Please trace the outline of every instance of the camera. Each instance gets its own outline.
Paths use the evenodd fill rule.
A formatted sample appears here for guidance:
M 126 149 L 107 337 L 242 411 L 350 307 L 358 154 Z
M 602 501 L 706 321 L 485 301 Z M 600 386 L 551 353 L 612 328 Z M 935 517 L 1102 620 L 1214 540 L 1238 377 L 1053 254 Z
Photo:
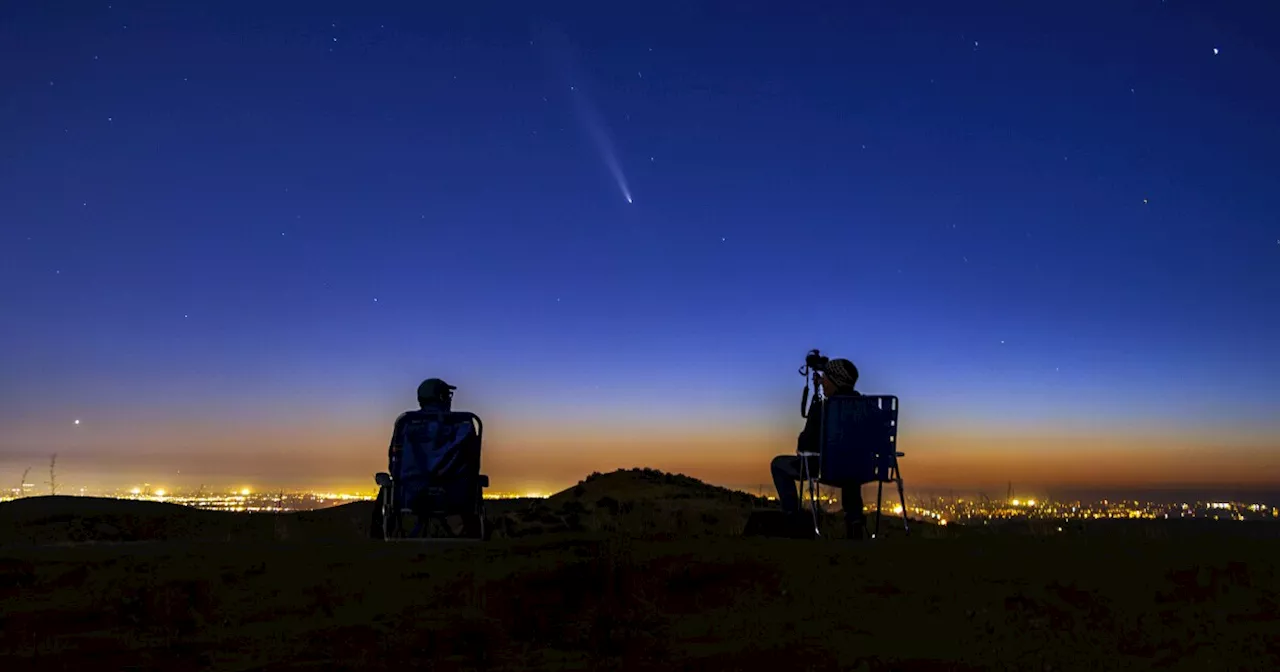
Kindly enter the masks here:
M 802 375 L 807 375 L 809 370 L 820 372 L 824 372 L 829 361 L 828 357 L 822 355 L 818 349 L 812 349 L 807 355 L 805 359 L 805 368 L 801 371 Z

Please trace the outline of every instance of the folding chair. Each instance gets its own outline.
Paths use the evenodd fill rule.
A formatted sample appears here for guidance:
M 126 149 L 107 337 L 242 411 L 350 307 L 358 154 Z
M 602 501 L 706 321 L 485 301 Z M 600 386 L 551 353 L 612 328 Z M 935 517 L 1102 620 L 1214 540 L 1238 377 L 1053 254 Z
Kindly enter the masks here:
M 872 538 L 876 538 L 879 533 L 884 483 L 896 483 L 900 501 L 904 531 L 909 535 L 904 489 L 898 461 L 905 454 L 897 451 L 898 397 L 890 395 L 835 395 L 826 399 L 821 420 L 821 452 L 801 452 L 801 495 L 807 488 L 815 535 L 820 537 L 818 494 L 819 484 L 837 487 L 860 487 L 863 483 L 877 482 L 876 520 Z
M 484 426 L 479 417 L 467 412 L 417 410 L 405 413 L 397 420 L 395 431 L 400 438 L 401 451 L 389 456 L 388 472 L 376 473 L 375 480 L 380 487 L 373 520 L 373 536 L 387 540 L 428 537 L 434 524 L 450 537 L 487 539 L 483 490 L 489 486 L 489 477 L 480 473 L 480 459 Z M 462 517 L 461 532 L 455 533 L 447 520 L 452 516 Z M 406 525 L 406 518 L 412 519 L 412 527 Z

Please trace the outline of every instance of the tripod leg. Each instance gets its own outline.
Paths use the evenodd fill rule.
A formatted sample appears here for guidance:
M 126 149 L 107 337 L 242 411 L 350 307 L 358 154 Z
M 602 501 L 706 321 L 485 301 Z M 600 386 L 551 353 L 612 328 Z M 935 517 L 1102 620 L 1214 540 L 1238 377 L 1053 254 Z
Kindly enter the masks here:
M 815 537 L 820 537 L 820 532 L 818 522 L 817 500 L 815 494 L 816 479 L 810 471 L 809 466 L 809 461 L 807 456 L 801 456 L 801 477 L 802 479 L 800 484 L 801 504 L 803 507 L 803 498 L 807 488 L 809 497 L 811 519 Z
M 809 498 L 809 506 L 815 537 L 819 536 L 817 503 L 814 490 L 814 480 L 807 480 L 808 487 L 807 487 Z

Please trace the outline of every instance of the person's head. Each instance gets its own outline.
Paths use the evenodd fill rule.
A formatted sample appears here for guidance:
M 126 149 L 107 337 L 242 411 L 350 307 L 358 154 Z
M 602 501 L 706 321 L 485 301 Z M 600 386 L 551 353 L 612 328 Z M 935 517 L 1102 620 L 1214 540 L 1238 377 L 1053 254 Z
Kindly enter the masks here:
M 455 387 L 438 378 L 430 378 L 422 382 L 417 389 L 417 396 L 420 407 L 437 406 L 450 407 Z
M 827 364 L 821 382 L 824 394 L 828 396 L 852 393 L 855 389 L 859 374 L 857 367 L 848 359 L 830 359 Z

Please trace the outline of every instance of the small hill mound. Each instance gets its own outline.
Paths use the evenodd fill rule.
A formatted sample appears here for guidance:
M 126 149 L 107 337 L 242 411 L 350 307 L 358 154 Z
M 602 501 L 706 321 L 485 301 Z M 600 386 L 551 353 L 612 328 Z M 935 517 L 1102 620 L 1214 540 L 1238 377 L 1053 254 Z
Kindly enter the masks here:
M 621 502 L 690 501 L 747 507 L 770 505 L 768 500 L 742 492 L 710 484 L 689 476 L 664 472 L 648 468 L 633 468 L 604 473 L 592 473 L 576 485 L 552 496 L 548 500 L 553 506 L 560 506 L 570 501 L 595 502 L 605 496 Z
M 736 535 L 741 533 L 752 509 L 769 506 L 768 501 L 748 494 L 709 484 L 685 475 L 667 473 L 652 469 L 635 468 L 592 474 L 574 486 L 519 511 L 494 518 L 495 534 L 514 537 L 561 532 L 616 532 L 648 537 L 687 537 Z

